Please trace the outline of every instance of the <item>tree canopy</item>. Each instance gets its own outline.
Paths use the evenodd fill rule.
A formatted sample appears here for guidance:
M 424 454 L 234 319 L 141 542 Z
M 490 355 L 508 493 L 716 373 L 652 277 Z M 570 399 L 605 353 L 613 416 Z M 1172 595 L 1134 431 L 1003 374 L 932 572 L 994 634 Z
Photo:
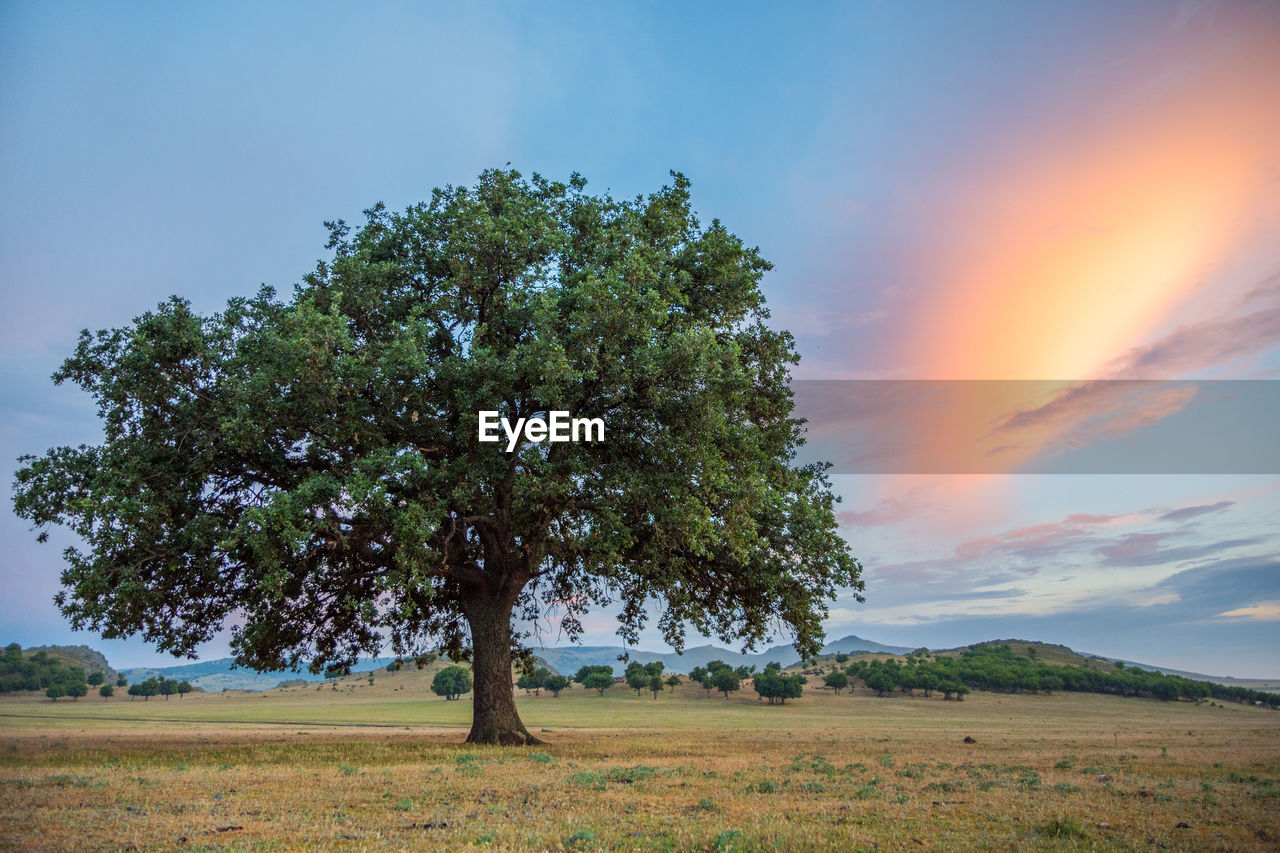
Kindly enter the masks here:
M 470 692 L 473 686 L 473 682 L 471 674 L 465 667 L 454 665 L 442 668 L 434 677 L 430 689 L 437 695 L 443 696 L 448 700 L 456 700 L 463 694 Z
M 716 220 L 704 227 L 692 212 L 688 181 L 681 175 L 652 195 L 624 201 L 590 193 L 576 174 L 567 184 L 493 169 L 469 188 L 448 186 L 399 214 L 375 205 L 359 229 L 331 222 L 328 256 L 284 299 L 269 287 L 205 316 L 176 296 L 122 328 L 85 333 L 53 379 L 77 384 L 97 400 L 106 440 L 25 457 L 16 478 L 15 511 L 41 529 L 66 524 L 84 543 L 67 551 L 58 604 L 73 625 L 111 638 L 139 634 L 163 650 L 185 656 L 225 628 L 237 663 L 259 670 L 349 668 L 363 655 L 421 656 L 436 648 L 473 665 L 477 685 L 472 741 L 518 743 L 534 741 L 516 713 L 510 680 L 512 654 L 528 654 L 511 621 L 552 618 L 573 639 L 588 608 L 617 605 L 622 639 L 633 645 L 652 614 L 667 643 L 680 650 L 687 628 L 750 648 L 782 631 L 805 657 L 818 651 L 826 602 L 842 589 L 861 591 L 860 567 L 838 534 L 825 466 L 793 463 L 804 426 L 792 416 L 789 370 L 798 360 L 790 333 L 770 328 L 759 282 L 771 265 Z M 606 422 L 604 442 L 496 444 L 477 441 L 480 410 L 516 421 L 562 410 Z

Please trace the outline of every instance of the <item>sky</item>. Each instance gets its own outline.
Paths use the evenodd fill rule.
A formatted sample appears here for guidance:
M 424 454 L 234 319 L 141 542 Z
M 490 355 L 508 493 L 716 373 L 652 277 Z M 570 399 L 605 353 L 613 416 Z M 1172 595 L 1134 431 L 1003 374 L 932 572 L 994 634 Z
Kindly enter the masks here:
M 91 400 L 47 378 L 73 348 L 79 329 L 119 327 L 174 292 L 208 313 L 266 283 L 287 290 L 324 255 L 325 219 L 355 220 L 377 200 L 399 208 L 500 165 L 563 179 L 575 170 L 615 197 L 651 192 L 683 171 L 702 219 L 717 218 L 776 265 L 762 283 L 776 326 L 793 331 L 802 357 L 797 380 L 837 380 L 843 390 L 916 387 L 896 380 L 934 380 L 964 404 L 912 399 L 814 418 L 815 445 L 829 426 L 842 529 L 865 568 L 866 604 L 846 593 L 832 603 L 826 632 L 912 646 L 945 647 L 1006 636 L 1036 639 L 1146 663 L 1235 677 L 1280 675 L 1280 471 L 1262 425 L 1280 415 L 1268 382 L 1280 378 L 1280 5 L 1273 2 L 1075 2 L 712 4 L 3 3 L 0 7 L 0 452 L 13 470 L 19 455 L 101 438 Z M 54 606 L 65 533 L 40 546 L 6 500 L 0 508 L 0 642 L 93 644 L 117 666 L 165 663 L 146 643 L 71 631 Z M 893 464 L 870 467 L 854 426 L 900 442 Z M 588 617 L 586 643 L 616 644 L 611 613 Z M 936 462 L 943 435 L 964 463 Z M 1156 461 L 1136 469 L 1126 461 L 1154 447 Z M 225 640 L 214 640 L 201 657 L 225 656 Z

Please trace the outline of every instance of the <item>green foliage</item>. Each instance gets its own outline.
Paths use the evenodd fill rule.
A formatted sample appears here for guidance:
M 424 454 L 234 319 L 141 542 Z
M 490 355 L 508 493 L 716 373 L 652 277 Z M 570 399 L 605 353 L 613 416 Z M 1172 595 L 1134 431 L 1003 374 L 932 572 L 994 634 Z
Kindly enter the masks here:
M 627 667 L 624 674 L 624 678 L 628 686 L 635 691 L 637 695 L 648 688 L 649 682 L 649 675 L 643 665 L 638 662 L 633 661 Z
M 585 688 L 597 690 L 601 697 L 607 689 L 612 686 L 614 682 L 613 677 L 602 672 L 594 672 L 587 675 L 582 682 Z
M 91 686 L 99 686 L 103 684 L 104 680 L 104 675 L 100 670 L 95 670 L 87 675 L 87 683 Z
M 575 675 L 574 680 L 582 684 L 585 688 L 597 690 L 601 696 L 614 683 L 611 666 L 606 665 L 582 666 Z
M 1254 702 L 1275 708 L 1280 706 L 1280 694 L 1215 684 L 1131 667 L 1100 671 L 1078 666 L 1053 665 L 1028 656 L 1020 656 L 1006 643 L 984 643 L 966 649 L 958 658 L 944 657 L 929 659 L 914 653 L 901 662 L 891 659 L 855 663 L 845 671 L 882 696 L 899 689 L 910 695 L 920 690 L 926 697 L 940 691 L 946 699 L 961 699 L 973 689 L 1007 692 L 1051 692 L 1061 690 L 1153 698 L 1169 701 L 1179 699 L 1199 700 L 1209 696 L 1247 703 Z
M 807 678 L 802 675 L 787 675 L 783 673 L 779 664 L 770 662 L 761 673 L 756 675 L 753 681 L 753 687 L 760 697 L 768 700 L 770 704 L 784 704 L 787 698 L 799 698 L 803 692 L 803 687 L 807 682 Z
M 585 828 L 577 831 L 565 839 L 564 844 L 567 847 L 574 847 L 581 844 L 592 844 L 596 839 L 596 833 L 590 829 Z
M 682 679 L 680 675 L 676 674 L 672 674 L 665 679 L 665 683 L 668 688 L 673 691 L 677 687 L 681 685 Z
M 115 686 L 108 684 L 104 684 L 99 687 L 99 694 L 102 698 L 107 699 L 111 698 L 114 694 Z
M 1046 837 L 1064 839 L 1089 839 L 1089 833 L 1079 821 L 1073 818 L 1064 817 L 1052 819 L 1036 828 L 1037 833 Z
M 647 688 L 652 694 L 655 700 L 662 691 L 664 687 L 664 680 L 660 674 L 654 674 L 649 676 L 648 681 Z
M 62 691 L 59 696 L 85 696 L 88 690 L 78 692 L 79 688 L 87 685 L 88 681 L 83 668 L 76 666 L 64 666 L 61 662 L 44 651 L 39 651 L 28 656 L 24 655 L 19 644 L 11 642 L 0 654 L 0 694 L 26 690 L 30 692 L 46 691 L 52 686 L 58 686 Z M 100 672 L 95 672 L 100 684 L 102 677 Z
M 443 668 L 434 676 L 431 686 L 432 692 L 449 700 L 456 700 L 463 694 L 470 692 L 473 686 L 471 672 L 465 667 L 455 665 Z
M 736 671 L 727 667 L 716 672 L 713 681 L 716 690 L 723 693 L 727 700 L 731 693 L 738 691 L 741 686 L 741 681 Z
M 61 683 L 54 683 L 47 687 L 44 694 L 51 700 L 54 701 L 66 695 L 66 690 Z
M 569 679 L 563 675 L 555 674 L 546 678 L 543 687 L 551 692 L 555 697 L 559 697 L 561 691 L 568 687 L 571 683 Z
M 837 695 L 849 686 L 849 679 L 847 674 L 842 671 L 836 671 L 826 675 L 824 682 L 827 687 L 835 691 Z
M 541 689 L 547 686 L 547 682 L 552 676 L 550 670 L 544 667 L 539 667 L 528 673 L 522 673 L 517 680 L 516 685 L 517 687 L 535 695 L 539 695 Z

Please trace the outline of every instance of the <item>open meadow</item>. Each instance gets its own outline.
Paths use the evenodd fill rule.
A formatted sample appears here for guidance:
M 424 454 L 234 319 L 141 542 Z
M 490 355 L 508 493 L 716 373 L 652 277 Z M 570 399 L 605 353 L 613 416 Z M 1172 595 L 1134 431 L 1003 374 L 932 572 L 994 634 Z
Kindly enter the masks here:
M 687 684 L 654 700 L 618 685 L 602 696 L 575 686 L 559 696 L 520 696 L 520 715 L 545 744 L 528 748 L 464 747 L 471 701 L 444 701 L 428 694 L 426 672 L 379 672 L 321 685 L 143 700 L 86 698 L 76 702 L 19 697 L 0 699 L 0 845 L 7 849 L 333 849 L 816 850 L 1093 849 L 1266 850 L 1280 846 L 1280 714 L 1258 708 L 1069 694 L 1028 696 L 977 692 L 962 701 L 809 690 L 801 700 L 770 707 L 747 689 L 727 700 Z

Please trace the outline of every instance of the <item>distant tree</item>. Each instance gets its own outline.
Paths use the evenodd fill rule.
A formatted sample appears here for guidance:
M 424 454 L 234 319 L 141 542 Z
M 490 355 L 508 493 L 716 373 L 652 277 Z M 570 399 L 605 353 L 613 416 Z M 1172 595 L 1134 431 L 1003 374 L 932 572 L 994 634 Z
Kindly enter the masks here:
M 838 653 L 835 658 L 836 662 L 842 664 L 847 663 L 850 659 L 850 655 L 846 653 Z
M 45 695 L 51 700 L 56 702 L 57 699 L 66 695 L 66 689 L 60 684 L 55 683 L 48 686 L 45 691 Z
M 116 687 L 121 688 L 128 686 L 128 681 L 125 675 L 119 673 L 116 680 Z
M 847 674 L 842 671 L 836 671 L 826 675 L 824 681 L 825 685 L 835 691 L 837 695 L 844 689 L 849 686 L 849 680 Z
M 768 700 L 770 704 L 779 703 L 784 705 L 787 698 L 800 698 L 807 680 L 804 675 L 788 675 L 783 673 L 779 664 L 774 661 L 765 666 L 765 670 L 753 678 L 753 687 L 760 697 Z
M 582 665 L 573 677 L 573 680 L 579 683 L 583 683 L 586 677 L 593 673 L 602 672 L 612 677 L 613 671 L 613 667 L 609 665 Z
M 585 688 L 597 690 L 600 696 L 603 696 L 606 690 L 614 685 L 613 675 L 598 670 L 587 674 L 581 681 Z
M 877 695 L 882 697 L 892 692 L 896 684 L 896 680 L 891 673 L 882 668 L 875 669 L 877 670 L 867 672 L 863 679 L 868 688 L 876 691 Z
M 159 691 L 164 697 L 167 702 L 169 696 L 174 695 L 177 691 L 177 681 L 162 677 L 159 681 Z
M 520 677 L 516 679 L 516 686 L 522 690 L 527 694 L 532 693 L 536 694 L 540 693 L 543 688 L 543 684 L 550 672 L 544 669 L 540 669 L 530 672 L 521 672 Z
M 99 695 L 105 699 L 110 699 L 114 694 L 115 687 L 109 684 L 104 684 L 99 687 Z
M 665 683 L 670 690 L 672 691 L 682 683 L 681 675 L 673 674 L 666 678 Z
M 181 699 L 187 694 L 192 692 L 194 688 L 189 681 L 183 680 L 177 684 L 176 691 Z
M 445 667 L 436 673 L 431 685 L 432 692 L 449 700 L 456 700 L 463 694 L 470 692 L 473 686 L 471 673 L 465 667 L 454 665 Z
M 100 670 L 95 670 L 87 675 L 87 684 L 93 686 L 98 686 L 104 683 L 104 675 Z
M 561 691 L 568 687 L 571 683 L 567 677 L 557 674 L 549 676 L 545 681 L 543 686 L 551 692 L 554 697 L 558 698 Z
M 87 683 L 83 681 L 76 681 L 69 684 L 65 687 L 66 694 L 76 700 L 81 697 L 87 695 L 88 689 Z
M 656 675 L 660 676 L 664 674 L 665 668 L 665 664 L 661 661 L 653 661 L 644 665 L 645 672 L 651 676 Z
M 740 681 L 745 681 L 751 679 L 757 669 L 755 665 L 748 666 L 746 665 L 741 665 L 734 670 Z
M 714 689 L 714 681 L 705 667 L 698 666 L 692 669 L 689 676 L 692 681 L 707 691 L 708 698 L 711 690 Z
M 624 678 L 629 687 L 635 691 L 638 697 L 649 685 L 650 676 L 643 665 L 637 662 L 631 662 L 627 667 L 624 674 Z
M 545 686 L 547 679 L 551 677 L 551 673 L 546 667 L 540 667 L 528 673 L 522 673 L 517 680 L 517 687 L 526 691 L 526 693 L 540 694 L 540 690 Z
M 732 669 L 726 667 L 716 673 L 714 680 L 714 686 L 716 690 L 724 693 L 726 699 L 728 699 L 731 693 L 739 690 L 741 686 L 741 681 L 736 672 Z
M 390 673 L 398 672 L 403 668 L 403 661 L 398 659 L 392 661 L 386 665 L 385 670 Z

